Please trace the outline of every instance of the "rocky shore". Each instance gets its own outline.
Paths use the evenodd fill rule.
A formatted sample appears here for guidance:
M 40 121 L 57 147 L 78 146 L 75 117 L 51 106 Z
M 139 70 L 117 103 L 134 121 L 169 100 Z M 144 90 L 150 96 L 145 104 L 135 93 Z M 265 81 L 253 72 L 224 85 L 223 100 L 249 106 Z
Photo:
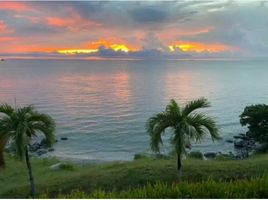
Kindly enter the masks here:
M 46 154 L 50 152 L 53 152 L 55 149 L 51 147 L 49 147 L 46 139 L 42 139 L 39 141 L 34 142 L 30 144 L 29 145 L 29 152 L 31 156 L 39 157 Z M 6 146 L 5 151 L 7 153 L 11 153 L 11 154 L 15 152 L 15 149 L 11 142 L 10 144 L 9 144 Z M 59 139 L 63 141 L 69 139 L 66 137 L 62 137 Z M 59 140 L 57 139 L 56 138 L 55 142 L 56 144 Z

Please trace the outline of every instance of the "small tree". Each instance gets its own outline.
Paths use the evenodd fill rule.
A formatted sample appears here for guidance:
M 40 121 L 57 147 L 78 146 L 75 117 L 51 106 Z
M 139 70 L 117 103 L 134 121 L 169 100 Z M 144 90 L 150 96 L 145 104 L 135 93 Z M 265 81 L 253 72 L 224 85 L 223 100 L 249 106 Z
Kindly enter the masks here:
M 165 111 L 157 114 L 153 116 L 148 120 L 147 125 L 147 131 L 150 135 L 151 143 L 151 149 L 155 152 L 160 152 L 160 144 L 162 144 L 162 135 L 167 128 L 171 128 L 172 132 L 171 141 L 174 146 L 175 150 L 177 154 L 177 170 L 181 176 L 181 166 L 182 168 L 181 156 L 186 153 L 185 148 L 190 146 L 191 139 L 192 140 L 200 141 L 207 133 L 211 136 L 212 140 L 220 138 L 216 124 L 214 120 L 205 114 L 197 112 L 196 111 L 201 108 L 205 108 L 210 106 L 209 102 L 203 98 L 199 98 L 201 99 L 194 100 L 187 103 L 184 107 L 180 107 L 175 100 L 172 99 L 166 107 Z
M 9 139 L 14 142 L 16 149 L 16 153 L 20 159 L 25 159 L 27 166 L 31 187 L 32 197 L 35 197 L 35 186 L 33 174 L 28 152 L 28 146 L 31 139 L 38 133 L 42 133 L 45 135 L 47 142 L 49 146 L 53 144 L 55 140 L 54 138 L 55 124 L 54 120 L 50 116 L 37 112 L 32 106 L 28 106 L 20 108 L 14 108 L 7 104 L 1 104 L 0 107 L 0 164 L 4 165 L 3 149 Z
M 266 145 L 267 147 L 268 143 L 268 105 L 262 104 L 258 104 L 256 105 L 246 106 L 243 112 L 240 116 L 240 122 L 242 126 L 247 126 L 249 130 L 247 133 L 247 135 L 260 143 Z

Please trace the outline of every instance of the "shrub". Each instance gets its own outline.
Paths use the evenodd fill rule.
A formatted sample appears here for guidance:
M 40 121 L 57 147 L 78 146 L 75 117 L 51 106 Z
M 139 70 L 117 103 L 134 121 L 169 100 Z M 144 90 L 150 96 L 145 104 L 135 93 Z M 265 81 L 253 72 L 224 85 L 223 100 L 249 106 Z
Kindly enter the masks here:
M 74 170 L 74 166 L 72 164 L 68 164 L 64 163 L 60 165 L 60 169 L 64 170 L 68 170 L 73 171 Z
M 136 160 L 148 158 L 148 156 L 147 155 L 138 153 L 139 154 L 135 154 L 134 156 L 134 160 Z
M 62 194 L 58 195 L 58 198 L 92 198 L 96 199 L 101 198 L 162 198 L 268 198 L 268 174 L 259 178 L 249 180 L 245 180 L 230 182 L 218 182 L 211 179 L 198 183 L 188 183 L 184 182 L 180 183 L 168 184 L 164 182 L 158 182 L 154 184 L 148 184 L 144 187 L 131 189 L 124 191 L 120 191 L 106 192 L 100 189 L 96 190 L 90 194 L 86 194 L 85 192 L 77 190 L 72 191 L 70 194 L 64 195 Z
M 188 156 L 188 157 L 192 158 L 199 159 L 203 160 L 204 158 L 204 156 L 202 152 L 198 151 L 193 151 L 189 153 Z
M 267 147 L 268 141 L 268 105 L 262 104 L 258 104 L 256 105 L 246 106 L 243 112 L 240 116 L 240 122 L 242 126 L 247 126 L 249 130 L 247 134 L 250 137 L 262 144 L 265 144 Z

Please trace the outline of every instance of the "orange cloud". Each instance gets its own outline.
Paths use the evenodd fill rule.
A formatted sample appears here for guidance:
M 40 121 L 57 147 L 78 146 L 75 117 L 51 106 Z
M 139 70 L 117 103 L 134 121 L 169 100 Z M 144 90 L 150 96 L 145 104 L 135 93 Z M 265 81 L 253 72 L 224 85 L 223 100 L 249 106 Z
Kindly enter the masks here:
M 8 27 L 6 23 L 2 20 L 0 20 L 0 34 L 7 34 L 13 32 L 13 30 Z
M 4 21 L 1 20 L 0 23 L 0 33 L 5 32 L 7 30 L 7 26 L 4 22 Z
M 0 37 L 0 42 L 3 42 L 12 41 L 16 38 L 12 37 Z
M 0 2 L 0 10 L 18 11 L 26 11 L 32 9 L 29 6 L 24 3 L 18 2 L 12 2 L 2 1 L 4 2 Z
M 233 47 L 228 45 L 217 43 L 211 44 L 207 44 L 199 42 L 183 41 L 178 41 L 180 42 L 175 42 L 171 44 L 168 46 L 171 52 L 173 52 L 177 49 L 179 49 L 185 52 L 195 52 L 199 53 L 206 52 L 214 53 L 226 51 L 233 51 L 236 49 Z
M 159 38 L 163 39 L 161 40 L 169 41 L 174 39 L 174 37 L 182 36 L 197 35 L 212 32 L 210 31 L 214 29 L 210 27 L 206 27 L 204 28 L 200 28 L 182 29 L 178 30 L 177 28 L 169 29 L 166 30 L 162 32 L 158 33 Z
M 68 26 L 73 23 L 71 22 L 73 21 L 67 21 L 66 19 L 62 19 L 57 17 L 48 17 L 47 20 L 47 24 L 54 26 L 61 27 Z
M 45 20 L 48 25 L 56 27 L 65 28 L 69 30 L 74 32 L 79 31 L 84 29 L 88 29 L 89 27 L 96 26 L 100 26 L 102 25 L 92 20 L 84 19 L 78 14 L 74 12 L 70 14 L 71 15 L 67 18 L 63 18 L 55 16 L 53 17 L 47 17 Z

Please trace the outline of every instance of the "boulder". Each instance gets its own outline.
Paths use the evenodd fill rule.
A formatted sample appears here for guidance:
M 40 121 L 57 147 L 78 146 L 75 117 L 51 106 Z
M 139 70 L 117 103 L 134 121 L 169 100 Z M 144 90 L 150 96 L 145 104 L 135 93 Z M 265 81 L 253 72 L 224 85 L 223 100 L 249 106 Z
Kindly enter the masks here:
M 52 152 L 56 149 L 53 148 L 50 148 L 49 147 L 48 152 Z
M 14 153 L 15 151 L 15 149 L 10 146 L 8 148 L 7 146 L 4 150 L 4 152 L 9 153 Z
M 44 149 L 40 149 L 36 151 L 36 153 L 39 157 L 40 156 L 47 153 L 48 151 Z
M 40 145 L 38 142 L 36 142 L 30 145 L 29 146 L 29 150 L 30 152 L 34 152 L 38 150 L 38 148 L 39 150 L 41 146 Z
M 240 139 L 241 140 L 236 140 L 234 143 L 234 147 L 237 148 L 241 148 L 246 147 L 246 142 L 245 141 Z
M 235 142 L 231 139 L 224 140 L 228 143 L 233 143 Z
M 40 146 L 45 147 L 47 147 L 48 143 L 47 145 L 47 140 L 45 138 L 41 140 L 40 145 Z

